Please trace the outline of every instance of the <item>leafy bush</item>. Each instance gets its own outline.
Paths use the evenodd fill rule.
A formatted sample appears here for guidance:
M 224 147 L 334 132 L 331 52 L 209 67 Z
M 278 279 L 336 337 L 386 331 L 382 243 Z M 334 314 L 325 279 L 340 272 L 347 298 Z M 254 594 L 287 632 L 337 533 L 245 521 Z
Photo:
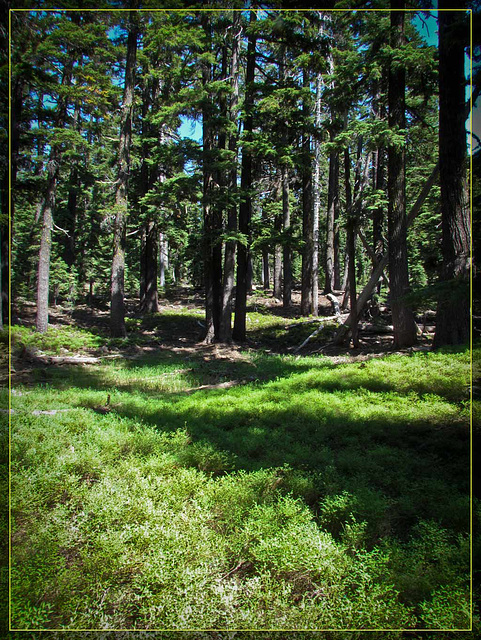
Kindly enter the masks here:
M 455 585 L 448 586 L 440 588 L 433 592 L 432 598 L 421 603 L 422 619 L 426 628 L 441 629 L 468 629 L 470 625 L 471 609 L 469 588 Z

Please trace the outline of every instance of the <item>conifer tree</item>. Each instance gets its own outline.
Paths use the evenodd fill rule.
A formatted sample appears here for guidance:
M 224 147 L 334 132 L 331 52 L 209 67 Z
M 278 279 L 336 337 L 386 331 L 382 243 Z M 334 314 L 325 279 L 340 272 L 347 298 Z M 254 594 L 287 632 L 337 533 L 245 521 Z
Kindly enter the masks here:
M 468 343 L 470 333 L 469 280 L 470 228 L 466 171 L 467 162 L 465 121 L 466 117 L 465 100 L 464 51 L 467 41 L 467 21 L 464 14 L 443 10 L 448 8 L 445 2 L 440 2 L 439 21 L 439 145 L 441 200 L 442 244 L 442 264 L 441 281 L 444 285 L 438 304 L 434 345 L 435 349 L 444 345 Z
M 406 71 L 399 59 L 399 51 L 404 43 L 404 0 L 393 0 L 391 15 L 391 45 L 395 54 L 391 60 L 389 72 L 389 125 L 398 137 L 397 143 L 391 143 L 388 150 L 388 193 L 389 199 L 388 224 L 390 291 L 394 337 L 394 346 L 399 347 L 412 346 L 416 340 L 416 331 L 413 314 L 404 299 L 409 291 L 409 283 L 407 249 L 406 194 L 405 173 L 406 153 L 404 140 L 399 140 L 406 126 L 405 99 Z
M 242 33 L 241 15 L 240 11 L 234 11 L 232 23 L 232 44 L 230 74 L 231 80 L 231 93 L 228 113 L 230 128 L 228 138 L 228 147 L 230 154 L 230 161 L 232 166 L 227 178 L 228 199 L 227 204 L 228 209 L 226 230 L 228 235 L 236 233 L 237 229 L 237 202 L 235 197 L 237 190 L 237 127 L 239 92 L 240 48 Z M 235 277 L 235 265 L 236 243 L 234 238 L 228 237 L 225 244 L 225 251 L 223 275 L 222 306 L 219 337 L 222 342 L 229 342 L 232 337 L 232 328 L 231 323 L 232 305 Z
M 36 328 L 39 333 L 44 333 L 48 327 L 49 285 L 53 219 L 56 203 L 61 157 L 61 150 L 57 140 L 53 140 L 49 143 L 51 148 L 47 165 L 47 181 L 45 193 L 41 209 L 42 229 L 39 253 L 37 280 L 37 299 Z M 69 52 L 65 61 L 62 74 L 61 87 L 65 90 L 59 93 L 53 125 L 57 130 L 61 130 L 66 124 L 69 99 L 67 92 L 72 80 L 72 74 L 74 62 L 74 55 Z
M 129 21 L 124 84 L 121 115 L 120 133 L 117 164 L 117 177 L 115 193 L 115 214 L 113 234 L 113 254 L 111 276 L 111 292 L 110 325 L 112 337 L 126 337 L 124 298 L 125 276 L 125 253 L 126 229 L 128 210 L 128 180 L 130 169 L 130 154 L 132 134 L 132 116 L 134 101 L 136 57 L 138 32 L 137 18 L 135 12 L 131 12 Z
M 243 341 L 246 337 L 246 312 L 248 285 L 248 264 L 250 248 L 250 229 L 252 214 L 252 201 L 250 192 L 252 185 L 252 171 L 253 167 L 252 150 L 245 144 L 242 149 L 241 180 L 241 197 L 239 211 L 239 231 L 243 236 L 243 240 L 238 242 L 237 249 L 237 267 L 235 313 L 233 332 L 233 338 L 238 341 Z M 244 114 L 245 112 L 243 138 L 248 144 L 251 140 L 253 128 L 254 88 L 256 57 L 256 36 L 252 28 L 248 35 L 246 71 L 245 80 Z M 250 27 L 254 25 L 257 19 L 256 12 L 250 11 Z

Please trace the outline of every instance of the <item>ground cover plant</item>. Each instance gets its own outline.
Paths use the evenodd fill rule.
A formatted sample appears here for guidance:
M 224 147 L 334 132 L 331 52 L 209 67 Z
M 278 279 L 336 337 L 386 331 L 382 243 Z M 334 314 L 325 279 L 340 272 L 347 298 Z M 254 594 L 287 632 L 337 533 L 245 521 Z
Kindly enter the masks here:
M 175 330 L 179 316 L 195 319 L 195 310 L 185 310 L 149 319 L 150 347 L 131 351 L 143 328 L 134 322 L 124 350 L 112 344 L 107 353 L 86 338 L 84 353 L 97 353 L 99 363 L 81 366 L 36 366 L 33 353 L 24 372 L 18 358 L 12 392 L 12 627 L 18 629 L 397 629 L 464 629 L 470 624 L 469 556 L 469 350 L 461 348 L 391 354 L 369 359 L 281 353 L 260 350 L 193 345 L 196 329 L 192 321 L 191 343 L 179 342 Z M 170 322 L 172 343 L 159 347 L 154 335 L 168 336 Z M 23 355 L 23 332 L 16 341 L 15 354 Z M 71 331 L 69 327 L 52 332 L 54 354 L 59 333 Z M 276 322 L 273 314 L 265 326 L 267 333 Z M 290 322 L 281 319 L 287 341 Z M 47 331 L 41 354 L 49 353 Z

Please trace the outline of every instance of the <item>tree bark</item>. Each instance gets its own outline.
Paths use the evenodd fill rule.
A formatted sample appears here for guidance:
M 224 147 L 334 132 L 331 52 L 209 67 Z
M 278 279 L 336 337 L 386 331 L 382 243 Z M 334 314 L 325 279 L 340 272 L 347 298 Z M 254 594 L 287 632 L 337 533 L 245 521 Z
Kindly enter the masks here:
M 139 284 L 139 291 L 140 309 L 142 309 L 144 305 L 145 301 L 145 295 L 146 285 L 145 281 L 146 261 L 146 242 L 147 234 L 146 225 L 143 223 L 140 232 L 140 254 L 139 265 L 140 269 Z
M 373 248 L 376 265 L 381 260 L 385 252 L 383 232 L 384 216 L 384 212 L 382 206 L 378 206 L 373 212 Z M 385 191 L 386 187 L 385 174 L 385 153 L 383 147 L 379 147 L 376 152 L 374 167 L 375 172 L 374 181 L 374 188 L 379 191 Z M 378 294 L 380 289 L 380 282 L 378 288 Z
M 290 307 L 292 302 L 292 269 L 290 239 L 291 223 L 290 215 L 289 192 L 289 179 L 287 167 L 283 167 L 281 171 L 282 179 L 282 199 L 283 221 L 283 228 L 285 235 L 285 243 L 283 247 L 283 307 L 286 308 Z
M 158 261 L 158 243 L 159 237 L 157 224 L 149 219 L 146 224 L 145 250 L 144 269 L 144 281 L 145 291 L 142 309 L 143 313 L 159 313 L 159 307 L 157 281 Z
M 266 248 L 262 252 L 263 277 L 263 288 L 266 292 L 270 290 L 270 275 L 269 258 L 269 254 Z
M 325 294 L 330 293 L 334 290 L 334 264 L 335 260 L 334 245 L 334 232 L 335 212 L 339 195 L 339 152 L 336 150 L 332 150 L 329 155 L 329 175 L 328 198 L 327 223 L 326 252 L 326 274 L 324 292 Z M 334 139 L 334 135 L 331 130 L 330 139 L 332 143 Z
M 131 11 L 127 47 L 127 52 L 124 89 L 123 94 L 116 189 L 115 198 L 115 214 L 113 238 L 113 256 L 111 274 L 111 292 L 110 329 L 112 337 L 126 337 L 124 296 L 125 254 L 126 232 L 128 209 L 128 180 L 130 169 L 130 154 L 132 131 L 132 123 L 135 81 L 135 72 L 138 28 L 137 27 L 135 13 Z
M 209 85 L 212 80 L 212 64 L 207 60 L 203 60 L 201 64 L 202 72 L 202 82 L 204 94 L 202 107 L 203 141 L 202 161 L 203 165 L 203 209 L 204 231 L 204 274 L 205 296 L 205 327 L 204 344 L 210 344 L 214 342 L 219 333 L 220 313 L 220 275 L 217 263 L 221 256 L 220 254 L 221 248 L 216 242 L 218 230 L 216 206 L 213 201 L 214 183 L 214 172 L 213 159 L 215 139 L 215 134 L 213 124 L 213 105 Z M 206 46 L 209 52 L 212 48 L 212 39 L 210 19 L 208 14 L 202 14 L 201 20 L 206 38 Z
M 412 346 L 416 341 L 416 328 L 412 311 L 402 299 L 409 291 L 409 277 L 408 273 L 405 177 L 405 146 L 391 144 L 388 150 L 388 197 L 389 201 L 388 216 L 389 268 L 391 304 L 394 339 L 394 346 L 398 348 Z M 389 107 L 389 128 L 395 131 L 404 130 L 406 125 L 405 110 L 405 70 L 401 65 L 391 62 L 389 73 L 388 103 Z M 398 50 L 404 45 L 404 11 L 391 11 L 391 47 Z M 393 0 L 392 8 L 404 9 L 404 0 Z
M 36 328 L 38 332 L 43 333 L 47 331 L 48 325 L 49 281 L 51 249 L 51 240 L 53 224 L 53 212 L 55 208 L 57 187 L 59 168 L 59 154 L 56 152 L 51 154 L 47 168 L 48 175 L 46 192 L 42 208 L 42 230 L 40 244 L 37 283 L 37 301 Z
M 347 238 L 346 242 L 348 257 L 348 271 L 349 293 L 351 316 L 351 335 L 354 348 L 358 348 L 359 344 L 356 308 L 356 266 L 355 261 L 356 229 L 356 221 L 353 209 L 353 203 L 350 174 L 351 172 L 351 166 L 349 148 L 344 150 L 344 172 L 346 200 L 347 221 L 346 228 Z
M 302 200 L 303 222 L 303 236 L 304 244 L 302 252 L 301 308 L 301 314 L 306 316 L 312 313 L 312 269 L 313 247 L 312 200 L 312 167 L 310 147 L 310 136 L 304 128 L 302 134 L 302 154 L 303 158 L 302 171 Z M 304 127 L 305 127 L 310 114 L 309 106 L 305 100 L 302 106 Z M 309 73 L 304 69 L 303 76 L 303 87 L 309 88 Z
M 289 174 L 288 167 L 283 163 L 281 167 L 282 208 L 282 218 L 284 235 L 283 256 L 283 307 L 286 308 L 290 307 L 292 303 L 292 254 L 290 238 L 291 228 L 291 221 L 289 195 Z M 285 85 L 286 77 L 285 44 L 281 45 L 280 66 L 279 74 L 281 86 Z M 284 149 L 287 147 L 289 135 L 287 122 L 282 123 L 282 138 Z
M 273 295 L 275 299 L 280 301 L 282 298 L 282 248 L 280 244 L 276 244 L 274 250 L 274 262 L 273 285 Z M 282 223 L 280 216 L 276 216 L 275 225 L 276 230 L 280 233 Z
M 383 233 L 384 213 L 382 205 L 373 210 L 373 239 L 372 246 L 376 264 L 381 260 L 384 253 L 384 244 Z M 372 185 L 374 190 L 380 192 L 385 192 L 386 188 L 385 169 L 385 150 L 383 146 L 379 146 L 374 150 L 373 155 Z M 385 107 L 381 100 L 381 85 L 385 84 L 384 74 L 380 82 L 376 82 L 373 91 L 373 109 L 375 118 L 382 121 L 385 117 Z
M 52 139 L 47 170 L 47 182 L 45 194 L 41 209 L 42 223 L 42 229 L 39 252 L 39 259 L 37 277 L 37 292 L 36 301 L 37 305 L 36 322 L 36 330 L 42 334 L 48 330 L 49 280 L 53 222 L 53 214 L 55 209 L 60 160 L 60 148 Z M 65 123 L 67 118 L 68 100 L 65 96 L 60 96 L 58 100 L 57 112 L 55 118 L 55 126 L 61 128 Z M 62 76 L 62 85 L 67 86 L 71 84 L 73 64 L 72 58 L 67 63 Z
M 441 205 L 442 253 L 441 283 L 446 283 L 438 301 L 435 336 L 433 347 L 468 343 L 470 338 L 470 314 L 469 291 L 470 265 L 470 222 L 468 189 L 466 173 L 467 165 L 465 118 L 465 97 L 464 48 L 469 41 L 466 16 L 453 12 L 439 11 L 439 142 Z M 447 8 L 445 2 L 441 1 L 440 8 Z M 452 32 L 458 28 L 458 35 Z M 460 38 L 459 30 L 464 32 Z
M 319 268 L 319 225 L 320 203 L 320 175 L 321 153 L 321 144 L 319 138 L 319 132 L 321 124 L 321 106 L 322 84 L 322 74 L 318 73 L 316 79 L 316 96 L 315 117 L 316 135 L 314 139 L 314 160 L 312 184 L 313 209 L 312 212 L 312 273 L 311 277 L 312 283 L 312 312 L 314 316 L 318 316 Z
M 248 278 L 248 261 L 250 249 L 250 228 L 252 212 L 252 205 L 250 191 L 252 184 L 252 155 L 250 149 L 244 147 L 242 151 L 241 184 L 241 199 L 239 211 L 239 230 L 247 239 L 247 245 L 242 242 L 238 243 L 237 251 L 238 253 L 236 291 L 235 316 L 233 334 L 235 340 L 242 341 L 246 340 L 246 314 Z M 244 134 L 247 142 L 251 139 L 253 127 L 254 85 L 256 57 L 256 38 L 254 34 L 250 34 L 248 39 L 247 54 L 245 101 L 244 108 L 246 114 L 244 124 Z M 250 23 L 256 22 L 256 13 L 251 10 L 250 15 Z
M 160 250 L 159 269 L 159 287 L 164 288 L 166 284 L 166 276 L 168 269 L 168 239 L 164 233 L 159 233 L 159 246 Z
M 228 240 L 225 245 L 222 296 L 222 305 L 219 336 L 221 341 L 228 342 L 232 339 L 232 325 L 231 321 L 235 273 L 235 266 L 236 244 L 235 240 Z M 232 26 L 233 32 L 231 67 L 231 85 L 232 91 L 229 112 L 229 119 L 234 125 L 237 121 L 239 96 L 239 58 L 242 29 L 241 24 L 241 13 L 236 11 L 233 16 L 233 22 Z M 228 179 L 229 194 L 233 196 L 237 189 L 237 135 L 230 134 L 229 138 L 228 147 L 232 155 L 232 167 Z M 237 229 L 237 203 L 233 200 L 228 202 L 227 227 L 228 233 L 235 233 Z

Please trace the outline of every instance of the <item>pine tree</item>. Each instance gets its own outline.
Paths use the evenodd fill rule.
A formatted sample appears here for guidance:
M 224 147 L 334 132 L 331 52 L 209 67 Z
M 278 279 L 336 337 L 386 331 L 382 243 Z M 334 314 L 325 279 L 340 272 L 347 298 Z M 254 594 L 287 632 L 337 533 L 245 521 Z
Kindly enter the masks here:
M 470 340 L 469 281 L 470 226 L 466 172 L 467 159 L 466 152 L 464 50 L 467 43 L 467 21 L 464 14 L 442 10 L 448 8 L 444 2 L 440 2 L 439 23 L 439 142 L 442 236 L 442 266 L 441 281 L 444 285 L 438 304 L 434 348 L 450 344 L 463 344 Z
M 126 229 L 128 210 L 128 180 L 130 169 L 130 154 L 132 130 L 132 116 L 134 101 L 135 77 L 136 58 L 138 31 L 137 18 L 135 12 L 131 12 L 129 21 L 125 72 L 117 166 L 117 178 L 115 192 L 115 215 L 113 235 L 113 254 L 111 276 L 111 291 L 110 328 L 112 337 L 126 337 L 124 297 L 125 275 L 125 253 Z
M 250 191 L 252 187 L 252 151 L 244 144 L 242 151 L 241 178 L 241 198 L 239 210 L 239 231 L 243 236 L 244 240 L 237 243 L 237 267 L 235 313 L 233 332 L 233 338 L 238 341 L 244 341 L 246 337 L 246 312 L 248 285 L 248 272 L 250 229 L 252 214 L 252 203 Z M 244 113 L 245 111 L 243 140 L 249 144 L 251 140 L 253 128 L 254 86 L 256 59 L 256 36 L 252 28 L 257 19 L 256 12 L 250 11 L 250 24 L 251 30 L 248 35 L 247 54 L 247 62 L 245 80 Z
M 56 204 L 58 182 L 60 169 L 61 153 L 60 146 L 56 140 L 51 140 L 51 149 L 47 165 L 47 184 L 41 210 L 42 222 L 42 229 L 39 253 L 37 281 L 37 297 L 36 330 L 41 333 L 47 331 L 48 325 L 49 287 L 51 249 L 52 243 L 53 217 Z M 69 102 L 68 93 L 63 92 L 59 94 L 53 125 L 57 130 L 61 130 L 66 124 Z M 68 89 L 71 84 L 74 58 L 71 53 L 64 64 L 61 86 Z
M 230 122 L 230 130 L 228 144 L 232 166 L 228 176 L 228 195 L 227 234 L 235 234 L 237 230 L 237 202 L 235 196 L 237 189 L 237 121 L 238 114 L 239 92 L 240 48 L 242 34 L 241 13 L 238 11 L 234 11 L 232 23 L 232 45 L 230 74 L 231 80 L 231 94 L 228 115 Z M 225 244 L 225 251 L 223 275 L 222 302 L 219 337 L 222 342 L 229 342 L 232 337 L 232 328 L 231 323 L 233 295 L 235 278 L 235 266 L 236 244 L 235 239 L 229 237 Z
M 409 291 L 407 248 L 405 164 L 406 160 L 405 143 L 402 139 L 388 148 L 388 193 L 389 199 L 388 224 L 390 290 L 394 339 L 394 344 L 397 348 L 412 346 L 416 340 L 416 331 L 413 314 L 403 299 Z M 405 107 L 405 80 L 406 72 L 401 61 L 393 57 L 389 71 L 389 125 L 399 137 L 406 127 Z M 397 57 L 404 43 L 404 0 L 393 0 L 391 15 L 391 45 Z

